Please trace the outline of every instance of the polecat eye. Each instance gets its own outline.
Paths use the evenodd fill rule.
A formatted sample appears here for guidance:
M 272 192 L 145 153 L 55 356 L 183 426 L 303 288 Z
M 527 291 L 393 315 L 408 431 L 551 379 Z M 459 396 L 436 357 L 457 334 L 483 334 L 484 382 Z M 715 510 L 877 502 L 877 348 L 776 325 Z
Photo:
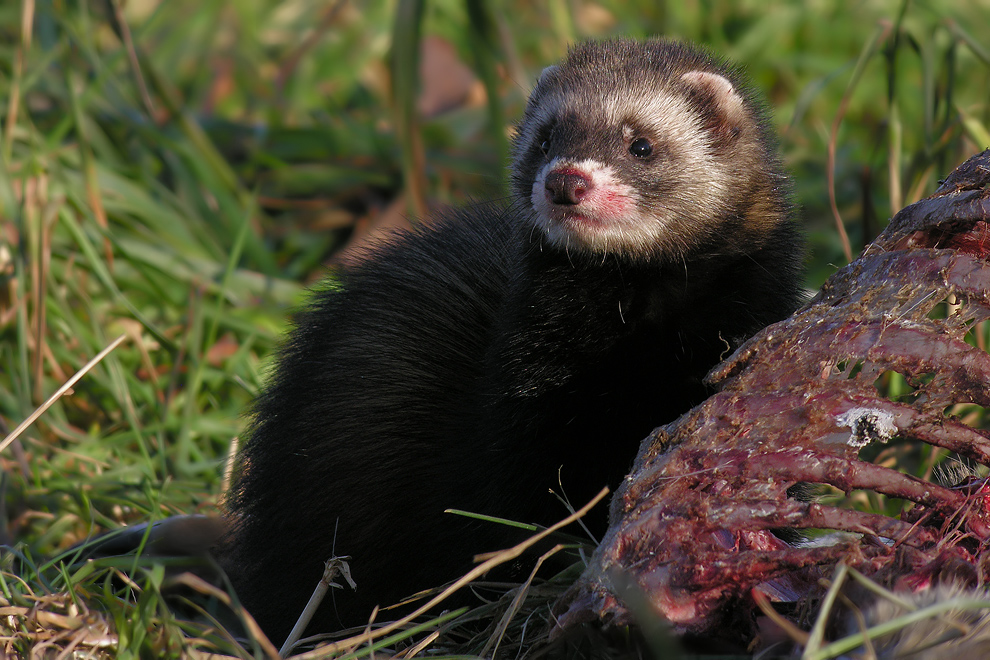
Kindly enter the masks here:
M 548 156 L 552 146 L 552 140 L 557 121 L 550 121 L 540 126 L 535 136 L 534 142 L 539 145 L 539 149 L 544 156 Z
M 653 148 L 651 143 L 645 138 L 640 137 L 632 141 L 629 147 L 629 152 L 636 157 L 643 158 L 651 155 Z

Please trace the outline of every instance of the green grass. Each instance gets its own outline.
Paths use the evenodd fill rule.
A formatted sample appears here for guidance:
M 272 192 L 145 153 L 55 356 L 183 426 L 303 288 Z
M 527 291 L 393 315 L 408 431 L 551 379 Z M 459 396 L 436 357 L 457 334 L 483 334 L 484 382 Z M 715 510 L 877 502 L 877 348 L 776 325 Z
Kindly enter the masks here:
M 990 24 L 990 1 L 864 2 L 844 6 L 823 2 L 522 2 L 370 2 L 154 0 L 17 0 L 0 5 L 0 436 L 14 427 L 92 357 L 122 333 L 128 337 L 0 455 L 3 469 L 3 540 L 17 548 L 0 558 L 0 594 L 11 604 L 74 616 L 96 609 L 114 621 L 121 656 L 179 656 L 188 645 L 238 652 L 223 636 L 178 620 L 157 595 L 166 577 L 153 561 L 130 571 L 103 564 L 71 574 L 48 559 L 98 531 L 178 513 L 214 512 L 229 444 L 244 426 L 243 412 L 264 380 L 264 367 L 291 310 L 356 223 L 374 218 L 396 199 L 413 215 L 430 205 L 504 194 L 507 122 L 520 115 L 527 91 L 541 68 L 559 58 L 573 39 L 617 34 L 638 37 L 659 33 L 700 41 L 745 66 L 771 104 L 810 239 L 809 287 L 815 288 L 847 258 L 835 218 L 839 216 L 854 254 L 897 209 L 929 193 L 952 167 L 990 143 L 990 41 L 979 27 Z M 424 35 L 443 36 L 476 75 L 488 99 L 427 120 L 415 117 L 416 52 Z M 24 622 L 13 649 L 23 654 L 40 640 Z M 830 202 L 830 171 L 834 174 L 835 212 Z

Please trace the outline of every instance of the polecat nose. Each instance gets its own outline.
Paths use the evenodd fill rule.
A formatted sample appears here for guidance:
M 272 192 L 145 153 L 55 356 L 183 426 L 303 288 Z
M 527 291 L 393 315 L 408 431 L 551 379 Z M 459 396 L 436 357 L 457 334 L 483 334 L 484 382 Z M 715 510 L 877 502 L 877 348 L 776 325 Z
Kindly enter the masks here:
M 593 184 L 587 176 L 575 170 L 570 169 L 566 170 L 554 170 L 547 174 L 545 181 L 545 188 L 550 194 L 551 200 L 554 204 L 571 205 L 579 204 L 591 189 Z

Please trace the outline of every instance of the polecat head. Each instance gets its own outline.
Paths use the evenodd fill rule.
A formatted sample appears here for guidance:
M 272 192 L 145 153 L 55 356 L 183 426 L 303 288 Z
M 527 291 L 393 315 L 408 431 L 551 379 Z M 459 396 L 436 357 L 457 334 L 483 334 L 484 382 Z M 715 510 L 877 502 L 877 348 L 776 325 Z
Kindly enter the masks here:
M 735 70 L 700 49 L 660 39 L 641 43 L 622 40 L 586 43 L 573 49 L 560 65 L 545 69 L 532 93 L 515 141 L 513 183 L 516 193 L 531 204 L 536 222 L 550 244 L 572 252 L 614 254 L 635 260 L 680 261 L 693 253 L 742 241 L 738 251 L 746 251 L 788 214 L 786 187 L 762 106 L 754 100 Z

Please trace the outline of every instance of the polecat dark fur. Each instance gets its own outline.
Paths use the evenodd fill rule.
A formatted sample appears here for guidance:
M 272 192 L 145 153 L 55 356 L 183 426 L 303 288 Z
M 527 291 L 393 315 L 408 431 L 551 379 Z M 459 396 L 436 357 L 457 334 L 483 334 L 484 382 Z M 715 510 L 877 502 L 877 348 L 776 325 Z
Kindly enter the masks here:
M 800 242 L 768 118 L 735 70 L 703 51 L 674 41 L 588 43 L 574 48 L 562 64 L 545 70 L 530 98 L 514 144 L 512 204 L 472 206 L 399 237 L 313 295 L 278 355 L 269 383 L 259 399 L 226 508 L 234 530 L 219 550 L 239 596 L 273 639 L 284 639 L 332 555 L 348 555 L 357 590 L 335 590 L 309 630 L 327 630 L 365 622 L 371 609 L 457 577 L 470 567 L 472 555 L 510 545 L 509 528 L 442 513 L 451 508 L 548 525 L 567 515 L 551 488 L 582 504 L 605 485 L 616 486 L 630 466 L 642 437 L 705 398 L 702 377 L 732 346 L 793 310 L 799 298 Z M 598 534 L 605 529 L 605 506 L 589 523 Z

